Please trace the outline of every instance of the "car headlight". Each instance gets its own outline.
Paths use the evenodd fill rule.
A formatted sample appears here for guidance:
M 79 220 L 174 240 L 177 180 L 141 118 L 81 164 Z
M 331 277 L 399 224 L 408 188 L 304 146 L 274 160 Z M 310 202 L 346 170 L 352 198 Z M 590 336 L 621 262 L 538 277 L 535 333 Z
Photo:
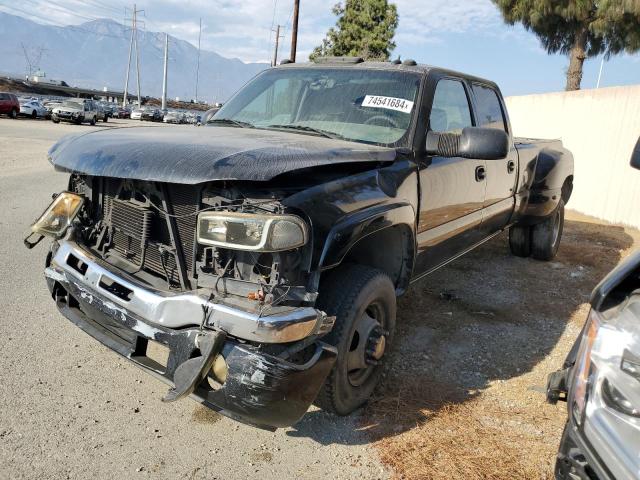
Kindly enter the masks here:
M 84 202 L 84 198 L 76 194 L 68 192 L 61 192 L 53 201 L 40 217 L 31 227 L 31 232 L 56 238 L 62 237 L 78 213 Z
M 606 378 L 603 381 L 601 386 L 603 399 L 606 405 L 615 410 L 624 414 L 639 418 L 640 418 L 640 409 L 636 408 L 628 398 Z
M 593 382 L 591 381 L 595 367 L 592 363 L 591 355 L 598 331 L 603 322 L 602 318 L 598 312 L 592 309 L 587 320 L 586 331 L 583 336 L 576 360 L 576 366 L 572 397 L 570 400 L 571 412 L 577 424 L 581 425 L 584 417 L 585 409 Z
M 222 247 L 239 250 L 267 252 L 283 251 L 293 249 L 304 245 L 307 241 L 307 227 L 305 222 L 300 218 L 294 215 L 268 215 L 227 212 L 203 212 L 198 216 L 197 233 L 197 241 L 201 244 Z

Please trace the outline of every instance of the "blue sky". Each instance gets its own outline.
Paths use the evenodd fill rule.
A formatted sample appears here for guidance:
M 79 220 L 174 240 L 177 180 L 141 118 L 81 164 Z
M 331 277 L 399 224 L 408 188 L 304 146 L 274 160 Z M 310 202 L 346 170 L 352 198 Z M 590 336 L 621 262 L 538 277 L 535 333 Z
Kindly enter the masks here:
M 506 96 L 563 90 L 568 59 L 560 55 L 548 55 L 541 47 L 536 37 L 520 28 L 505 25 L 498 11 L 489 0 L 396 0 L 400 19 L 394 55 L 467 72 L 492 79 L 500 85 Z M 284 25 L 281 58 L 289 55 L 292 0 L 137 0 L 138 7 L 145 10 L 143 18 L 146 30 L 166 32 L 197 45 L 199 17 L 203 24 L 202 47 L 228 57 L 237 57 L 247 62 L 261 61 L 268 62 L 271 57 L 274 35 L 271 31 L 272 24 Z M 21 0 L 20 9 L 34 12 L 33 21 L 58 25 L 79 24 L 98 17 L 107 17 L 122 22 L 126 17 L 125 8 L 132 5 L 122 0 Z M 336 23 L 331 11 L 334 0 L 301 0 L 301 12 L 298 60 L 306 58 L 312 49 L 320 43 L 328 28 Z M 616 56 L 605 63 L 601 87 L 640 83 L 640 54 Z M 595 88 L 601 58 L 586 61 L 582 88 Z M 0 9 L 13 14 L 23 15 L 11 10 L 12 0 L 0 0 Z

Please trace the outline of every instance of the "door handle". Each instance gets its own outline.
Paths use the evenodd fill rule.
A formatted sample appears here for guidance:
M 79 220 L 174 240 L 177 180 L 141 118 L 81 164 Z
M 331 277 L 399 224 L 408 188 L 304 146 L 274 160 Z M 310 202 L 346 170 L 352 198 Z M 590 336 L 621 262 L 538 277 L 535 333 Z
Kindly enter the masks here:
M 484 166 L 477 166 L 475 170 L 475 178 L 477 182 L 485 181 L 486 177 L 486 170 Z
M 516 165 L 514 161 L 509 161 L 507 165 L 507 167 L 508 173 L 512 173 L 515 171 Z

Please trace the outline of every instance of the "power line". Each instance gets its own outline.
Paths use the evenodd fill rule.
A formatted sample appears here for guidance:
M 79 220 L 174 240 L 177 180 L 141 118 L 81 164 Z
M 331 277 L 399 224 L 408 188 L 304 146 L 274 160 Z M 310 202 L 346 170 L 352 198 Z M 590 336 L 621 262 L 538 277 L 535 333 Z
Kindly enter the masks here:
M 122 13 L 123 9 L 119 9 L 115 7 L 102 3 L 97 0 L 73 0 L 78 4 L 92 7 L 93 8 L 98 8 L 115 13 L 120 14 Z
M 103 33 L 99 33 L 74 25 L 65 25 L 58 22 L 51 21 L 51 19 L 45 18 L 37 15 L 32 12 L 28 12 L 19 8 L 12 6 L 10 6 L 0 3 L 0 7 L 10 11 L 7 13 L 14 14 L 17 12 L 24 14 L 27 18 L 31 17 L 37 19 L 41 21 L 46 25 L 51 26 L 70 29 L 98 36 L 102 36 L 121 39 L 126 39 L 126 37 Z

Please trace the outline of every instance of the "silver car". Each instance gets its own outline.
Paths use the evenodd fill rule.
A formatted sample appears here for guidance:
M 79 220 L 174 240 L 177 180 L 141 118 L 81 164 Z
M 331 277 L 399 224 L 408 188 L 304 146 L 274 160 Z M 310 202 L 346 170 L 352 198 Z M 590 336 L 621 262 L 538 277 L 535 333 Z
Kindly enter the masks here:
M 564 369 L 550 375 L 547 390 L 547 399 L 551 404 L 561 400 L 568 403 L 568 419 L 558 453 L 555 472 L 557 480 L 640 480 L 640 250 L 623 262 L 601 281 L 592 294 L 591 303 L 592 307 L 583 331 L 565 361 Z M 636 145 L 631 165 L 640 170 L 640 139 Z

